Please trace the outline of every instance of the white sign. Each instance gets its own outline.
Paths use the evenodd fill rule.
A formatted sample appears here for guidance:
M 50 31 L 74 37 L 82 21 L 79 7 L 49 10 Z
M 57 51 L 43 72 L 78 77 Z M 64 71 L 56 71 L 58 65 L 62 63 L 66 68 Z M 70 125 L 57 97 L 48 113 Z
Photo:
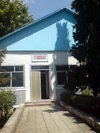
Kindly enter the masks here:
M 48 55 L 46 54 L 37 54 L 39 55 L 34 54 L 33 56 L 32 54 L 32 62 L 47 62 L 48 60 Z

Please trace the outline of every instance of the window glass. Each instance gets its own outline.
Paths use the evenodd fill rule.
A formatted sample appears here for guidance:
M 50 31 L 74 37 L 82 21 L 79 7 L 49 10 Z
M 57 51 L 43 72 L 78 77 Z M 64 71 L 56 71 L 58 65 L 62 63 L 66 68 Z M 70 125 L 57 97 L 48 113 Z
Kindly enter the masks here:
M 23 73 L 22 72 L 20 73 L 12 73 L 13 80 L 12 81 L 12 87 L 22 87 L 23 85 Z
M 69 68 L 70 66 L 70 70 L 75 70 L 73 69 L 77 68 L 77 65 L 70 65 Z
M 0 68 L 4 71 L 11 72 L 9 71 L 14 71 L 14 66 L 3 66 Z
M 22 87 L 23 85 L 23 66 L 1 66 L 1 68 L 0 77 L 3 78 L 3 82 L 7 80 L 8 82 L 4 84 L 2 83 L 0 87 L 8 87 L 6 86 L 11 87 Z M 9 79 L 7 78 L 10 77 Z M 1 80 L 0 83 L 2 82 Z
M 39 69 L 44 70 L 45 69 L 49 69 L 49 66 L 33 66 L 30 68 L 35 69 Z
M 61 71 L 68 70 L 68 66 L 66 65 L 62 65 L 64 66 L 56 66 L 56 71 Z
M 2 87 L 9 87 L 10 85 L 10 73 L 0 73 L 0 77 L 1 79 L 4 78 L 2 79 L 4 80 L 0 81 Z
M 23 71 L 23 66 L 15 66 L 15 71 Z
M 66 76 L 66 72 L 57 72 L 57 81 L 58 85 L 64 85 L 67 80 Z

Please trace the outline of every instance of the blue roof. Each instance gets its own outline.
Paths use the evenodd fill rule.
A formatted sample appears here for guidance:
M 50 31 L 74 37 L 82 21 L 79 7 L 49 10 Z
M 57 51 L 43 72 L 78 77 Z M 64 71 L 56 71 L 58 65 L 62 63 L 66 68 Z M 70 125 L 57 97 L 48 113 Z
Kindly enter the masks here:
M 9 33 L 6 35 L 0 38 L 0 40 L 4 39 L 9 36 L 24 29 L 31 26 L 32 25 L 33 25 L 51 16 L 58 13 L 59 12 L 63 10 L 65 10 L 67 12 L 71 13 L 73 15 L 77 14 L 76 13 L 72 11 L 65 7 L 60 9 L 59 9 L 55 11 L 52 13 L 50 13 L 50 14 L 43 17 L 25 26 L 14 31 L 10 33 Z
M 66 8 L 62 8 L 64 9 L 60 9 L 42 18 L 17 30 L 1 38 L 0 39 L 0 50 L 4 44 L 6 46 L 8 51 L 64 51 L 69 50 L 72 44 L 75 44 L 73 37 L 73 27 L 76 23 L 74 16 L 76 14 L 70 10 Z

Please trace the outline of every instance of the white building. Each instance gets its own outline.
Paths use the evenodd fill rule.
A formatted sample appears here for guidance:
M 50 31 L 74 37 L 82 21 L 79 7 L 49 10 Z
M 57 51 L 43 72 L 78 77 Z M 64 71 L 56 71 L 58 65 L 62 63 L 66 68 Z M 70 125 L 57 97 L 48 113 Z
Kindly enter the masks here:
M 6 45 L 8 52 L 4 61 L 2 64 L 2 68 L 6 70 L 7 75 L 15 78 L 10 80 L 10 82 L 3 87 L 1 85 L 1 88 L 8 86 L 8 88 L 13 88 L 17 96 L 17 104 L 24 103 L 22 102 L 33 100 L 42 99 L 46 99 L 59 100 L 60 98 L 60 94 L 64 91 L 65 91 L 63 87 L 67 79 L 67 71 L 69 66 L 72 65 L 76 65 L 77 62 L 76 59 L 71 56 L 69 52 L 70 48 L 74 44 L 73 33 L 73 25 L 76 23 L 74 17 L 74 13 L 69 10 L 65 8 L 51 14 L 24 27 L 16 31 L 5 36 L 0 39 L 0 48 L 4 45 Z M 1 72 L 0 72 L 1 75 L 3 73 Z

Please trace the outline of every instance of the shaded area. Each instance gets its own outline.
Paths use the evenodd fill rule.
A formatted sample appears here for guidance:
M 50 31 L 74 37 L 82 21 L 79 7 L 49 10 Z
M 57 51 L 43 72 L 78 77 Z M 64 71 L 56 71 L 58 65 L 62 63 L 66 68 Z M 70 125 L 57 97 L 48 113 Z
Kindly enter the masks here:
M 56 23 L 56 27 L 57 33 L 56 32 L 57 36 L 56 34 L 57 37 L 55 45 L 55 51 L 61 51 L 63 50 L 67 53 L 60 53 L 60 54 L 56 52 L 53 54 L 53 62 L 51 64 L 52 69 L 56 69 L 55 65 L 60 65 L 58 64 L 63 65 L 68 64 L 68 59 L 67 50 L 71 49 L 70 48 L 69 32 L 67 25 L 67 22 L 59 23 L 60 22 Z M 57 88 L 57 83 L 56 85 L 57 81 L 56 77 L 57 79 L 56 75 L 55 77 L 56 73 L 51 73 L 50 75 L 50 79 L 54 79 L 51 81 L 53 81 L 52 86 L 54 86 L 54 88 Z M 52 89 L 51 91 L 51 98 L 53 94 L 54 93 Z M 58 90 L 56 90 L 54 90 L 56 91 L 56 95 Z M 61 90 L 62 91 L 66 92 L 65 91 L 67 90 Z M 60 88 L 59 90 L 60 92 Z M 62 59 L 63 58 L 65 59 Z
M 84 129 L 86 127 L 87 130 L 88 128 L 87 132 L 86 130 L 82 130 L 84 131 L 81 133 L 85 132 L 84 133 L 90 132 L 88 133 L 100 133 L 94 129 L 86 123 L 79 118 L 72 114 L 62 107 L 58 105 L 52 105 L 51 108 L 53 109 L 44 110 L 44 112 L 48 112 L 49 114 L 62 112 L 63 110 L 63 114 L 62 115 L 67 118 L 65 119 L 70 121 L 69 122 L 71 125 L 72 123 L 72 129 L 74 124 L 74 127 L 76 125 L 80 126 L 78 127 Z
M 71 94 L 66 93 L 62 93 L 61 96 L 61 100 L 67 104 L 68 104 L 77 108 L 95 117 L 98 119 L 100 119 L 100 97 L 96 97 L 90 96 L 86 95 L 88 96 L 83 95 Z
M 62 23 L 64 24 L 58 23 L 56 24 L 57 32 L 57 40 L 55 46 L 55 50 L 67 49 L 68 51 L 70 48 L 70 43 L 69 36 L 69 32 L 67 27 L 67 23 Z

